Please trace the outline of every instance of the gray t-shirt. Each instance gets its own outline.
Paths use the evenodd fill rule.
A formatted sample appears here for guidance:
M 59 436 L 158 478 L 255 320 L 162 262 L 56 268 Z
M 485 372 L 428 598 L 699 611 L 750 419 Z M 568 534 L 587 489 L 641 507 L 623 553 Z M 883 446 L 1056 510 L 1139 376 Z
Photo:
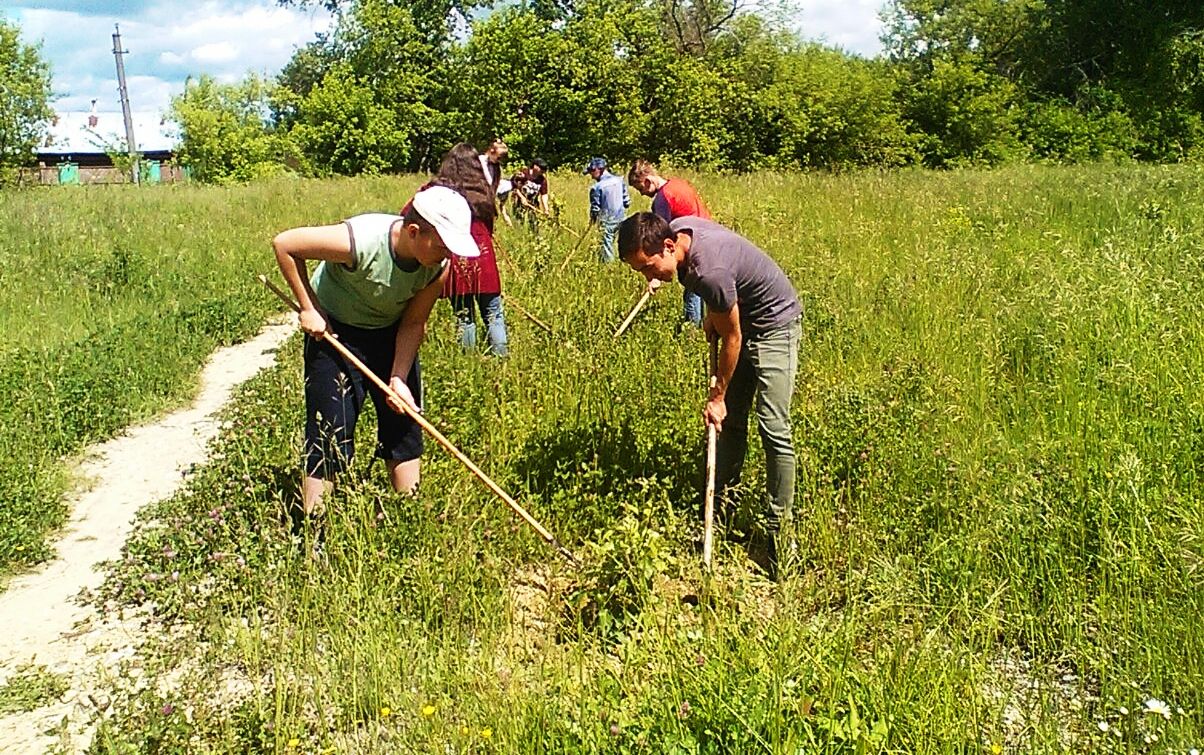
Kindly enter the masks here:
M 801 306 L 792 285 L 777 263 L 759 248 L 738 234 L 712 221 L 695 216 L 685 216 L 671 221 L 670 228 L 675 232 L 688 232 L 692 237 L 690 250 L 682 266 L 678 267 L 678 279 L 686 289 L 699 295 L 711 311 L 729 312 L 734 304 L 739 303 L 741 330 L 747 334 L 763 334 L 787 324 L 801 315 Z

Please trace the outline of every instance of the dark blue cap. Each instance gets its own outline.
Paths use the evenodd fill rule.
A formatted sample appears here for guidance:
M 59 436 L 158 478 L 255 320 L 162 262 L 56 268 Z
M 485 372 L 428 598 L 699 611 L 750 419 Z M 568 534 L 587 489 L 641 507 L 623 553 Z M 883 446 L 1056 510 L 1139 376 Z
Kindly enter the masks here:
M 587 174 L 596 169 L 605 169 L 607 166 L 607 162 L 604 158 L 598 157 L 594 157 L 589 162 L 582 174 Z

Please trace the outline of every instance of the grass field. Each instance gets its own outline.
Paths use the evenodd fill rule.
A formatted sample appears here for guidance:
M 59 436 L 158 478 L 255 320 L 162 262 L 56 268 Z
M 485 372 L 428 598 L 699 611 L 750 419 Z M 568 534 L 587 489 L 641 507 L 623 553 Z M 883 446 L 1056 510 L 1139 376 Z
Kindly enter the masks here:
M 428 417 L 585 559 L 583 571 L 572 573 L 458 465 L 429 444 L 420 496 L 399 501 L 364 455 L 335 506 L 326 564 L 309 563 L 289 540 L 280 514 L 297 487 L 301 420 L 299 340 L 240 396 L 228 430 L 185 493 L 150 510 L 105 589 L 112 604 L 146 604 L 179 629 L 158 641 L 147 687 L 118 694 L 93 750 L 164 752 L 1184 752 L 1204 745 L 1204 507 L 1199 476 L 1204 459 L 1204 290 L 1204 171 L 1127 167 L 817 176 L 693 176 L 715 212 L 773 254 L 792 278 L 806 308 L 804 351 L 794 407 L 801 471 L 795 526 L 800 551 L 776 589 L 755 575 L 738 545 L 721 543 L 718 572 L 700 603 L 701 574 L 689 541 L 692 496 L 699 474 L 706 346 L 698 332 L 677 333 L 679 289 L 666 288 L 620 342 L 609 335 L 640 291 L 640 279 L 619 265 L 603 269 L 585 253 L 561 275 L 568 233 L 507 230 L 498 239 L 517 269 L 502 268 L 506 293 L 559 331 L 549 337 L 510 308 L 511 358 L 460 354 L 450 313 L 441 305 L 423 353 Z M 401 204 L 417 178 L 200 188 L 7 194 L 0 215 L 6 344 L 1 363 L 8 435 L 0 492 L 20 505 L 0 529 L 0 556 L 10 565 L 32 561 L 55 520 L 56 457 L 179 398 L 212 344 L 249 334 L 273 306 L 252 276 L 272 268 L 265 241 L 278 228 Z M 557 179 L 569 224 L 583 226 L 586 180 Z M 759 490 L 762 466 L 753 452 L 748 489 Z

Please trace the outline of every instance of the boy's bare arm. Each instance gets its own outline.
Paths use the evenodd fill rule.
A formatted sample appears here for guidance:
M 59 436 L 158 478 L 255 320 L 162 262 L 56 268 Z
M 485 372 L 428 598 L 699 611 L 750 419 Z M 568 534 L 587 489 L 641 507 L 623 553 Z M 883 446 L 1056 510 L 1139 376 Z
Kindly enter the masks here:
M 307 267 L 307 260 L 333 261 L 351 265 L 355 261 L 352 253 L 350 233 L 346 225 L 341 223 L 336 225 L 300 227 L 281 232 L 272 239 L 272 246 L 282 275 L 296 298 L 300 307 L 299 319 L 302 329 L 311 336 L 319 337 L 326 331 L 325 316 L 317 305 L 316 297 L 310 285 Z
M 413 406 L 419 409 L 405 382 L 420 347 L 425 337 L 426 327 L 431 312 L 441 292 L 450 268 L 450 262 L 438 277 L 412 297 L 403 309 L 396 336 L 394 359 L 389 382 L 391 387 Z M 389 405 L 396 411 L 402 411 L 401 407 L 395 406 L 391 400 Z

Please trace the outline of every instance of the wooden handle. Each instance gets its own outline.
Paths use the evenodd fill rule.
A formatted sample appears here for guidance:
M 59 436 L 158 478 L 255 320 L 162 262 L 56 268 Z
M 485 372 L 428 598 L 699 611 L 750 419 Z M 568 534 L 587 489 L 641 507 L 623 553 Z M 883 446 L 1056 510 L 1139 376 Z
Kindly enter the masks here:
M 557 541 L 555 537 L 443 435 L 416 410 L 342 344 L 334 333 L 328 331 L 324 336 L 345 359 L 370 380 L 398 405 L 427 433 L 433 438 L 448 452 L 465 466 L 497 496 L 534 529 L 544 540 L 555 548 L 574 565 L 579 565 L 576 557 Z M 299 311 L 299 306 L 284 292 L 261 274 L 260 281 L 271 290 L 295 311 Z
M 717 430 L 713 424 L 707 423 L 707 449 L 706 468 L 707 474 L 704 498 L 704 518 L 703 559 L 704 569 L 710 571 L 712 559 L 714 503 L 717 451 Z M 709 373 L 710 371 L 709 387 L 714 388 L 717 383 L 717 377 L 716 373 L 718 356 L 718 340 L 712 340 L 710 344 Z
M 563 273 L 573 257 L 594 226 L 594 222 L 590 221 L 585 230 L 580 235 L 574 245 L 566 255 L 557 270 L 558 274 Z
M 615 332 L 614 337 L 617 339 L 628 327 L 642 308 L 652 295 L 652 291 L 649 287 L 645 292 L 641 298 L 633 308 Z
M 553 329 L 519 304 L 512 296 L 506 295 L 505 302 L 513 306 L 519 313 L 523 315 L 550 334 L 554 333 Z

